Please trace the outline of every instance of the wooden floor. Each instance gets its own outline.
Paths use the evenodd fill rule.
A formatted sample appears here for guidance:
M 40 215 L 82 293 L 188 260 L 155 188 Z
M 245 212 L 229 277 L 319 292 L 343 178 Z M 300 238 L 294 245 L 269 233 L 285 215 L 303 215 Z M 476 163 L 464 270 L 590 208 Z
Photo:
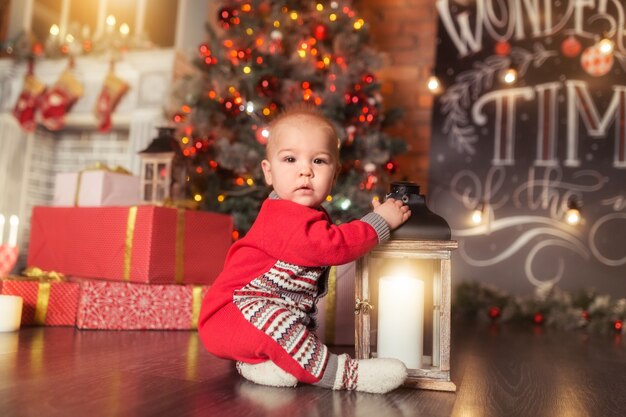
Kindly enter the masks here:
M 259 386 L 240 379 L 230 362 L 215 358 L 204 352 L 195 332 L 130 332 L 82 331 L 71 328 L 23 328 L 19 333 L 0 333 L 0 417 L 38 417 L 71 416 L 83 417 L 152 416 L 182 417 L 239 416 L 323 417 L 340 416 L 368 417 L 405 416 L 505 417 L 518 416 L 591 416 L 595 417 L 626 416 L 626 341 L 618 335 L 587 335 L 575 331 L 560 333 L 546 329 L 498 327 L 479 324 L 468 326 L 456 325 L 453 330 L 452 378 L 459 388 L 456 393 L 419 391 L 403 388 L 386 395 L 327 391 L 309 386 L 292 389 L 282 389 Z

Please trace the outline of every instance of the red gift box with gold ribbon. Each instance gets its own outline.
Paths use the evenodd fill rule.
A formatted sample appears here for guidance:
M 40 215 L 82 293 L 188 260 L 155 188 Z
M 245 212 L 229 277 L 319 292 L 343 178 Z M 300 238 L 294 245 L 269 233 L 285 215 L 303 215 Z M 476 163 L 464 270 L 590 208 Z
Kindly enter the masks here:
M 129 207 L 37 207 L 33 209 L 27 264 L 61 272 L 67 275 L 91 278 L 157 284 L 209 284 L 213 282 L 223 267 L 225 257 L 232 240 L 232 217 L 223 214 L 153 206 L 133 206 Z
M 23 302 L 21 325 L 70 326 L 75 326 L 79 294 L 79 288 L 78 284 L 66 281 L 61 275 L 53 273 L 49 274 L 39 270 L 40 273 L 29 277 L 23 276 L 10 276 L 0 279 L 0 294 L 22 296 Z
M 200 308 L 202 300 L 209 286 L 191 285 L 172 285 L 142 284 L 95 280 L 74 279 L 80 286 L 80 296 L 77 315 L 76 326 L 81 329 L 134 330 L 188 330 L 197 328 Z

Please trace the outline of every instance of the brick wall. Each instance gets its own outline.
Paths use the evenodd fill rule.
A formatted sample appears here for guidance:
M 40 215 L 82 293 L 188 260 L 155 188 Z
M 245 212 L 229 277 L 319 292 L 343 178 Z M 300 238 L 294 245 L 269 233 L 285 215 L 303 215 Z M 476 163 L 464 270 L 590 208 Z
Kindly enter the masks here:
M 363 0 L 355 2 L 355 6 L 369 24 L 373 46 L 386 56 L 385 66 L 377 73 L 381 82 L 385 108 L 400 107 L 404 112 L 404 118 L 387 132 L 404 139 L 410 147 L 408 154 L 398 158 L 399 169 L 394 179 L 409 180 L 418 183 L 424 192 L 427 190 L 428 170 L 428 158 L 430 145 L 432 96 L 426 87 L 426 82 L 435 61 L 437 18 L 434 0 Z

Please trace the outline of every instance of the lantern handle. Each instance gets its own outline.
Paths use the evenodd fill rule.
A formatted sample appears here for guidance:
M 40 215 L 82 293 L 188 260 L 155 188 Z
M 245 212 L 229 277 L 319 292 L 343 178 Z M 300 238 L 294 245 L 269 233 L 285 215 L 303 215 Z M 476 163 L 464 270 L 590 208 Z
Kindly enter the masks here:
M 367 313 L 374 308 L 372 304 L 369 303 L 369 300 L 361 300 L 357 298 L 355 301 L 355 307 L 354 311 L 355 315 L 357 315 L 361 313 Z

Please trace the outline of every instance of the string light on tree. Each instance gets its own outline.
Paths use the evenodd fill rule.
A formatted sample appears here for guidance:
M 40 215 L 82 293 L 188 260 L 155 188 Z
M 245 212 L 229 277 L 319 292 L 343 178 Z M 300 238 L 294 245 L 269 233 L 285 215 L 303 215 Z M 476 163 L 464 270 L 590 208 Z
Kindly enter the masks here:
M 394 109 L 384 109 L 380 97 L 380 86 L 374 75 L 381 60 L 368 41 L 368 25 L 351 6 L 352 0 L 325 2 L 262 1 L 255 3 L 223 0 L 216 7 L 216 25 L 206 25 L 210 35 L 199 42 L 196 63 L 200 73 L 182 81 L 180 90 L 173 91 L 173 97 L 192 110 L 188 113 L 181 111 L 181 105 L 176 106 L 172 118 L 180 129 L 190 127 L 189 137 L 206 138 L 211 134 L 214 139 L 200 148 L 190 146 L 188 159 L 193 164 L 189 195 L 202 194 L 201 208 L 232 214 L 236 229 L 242 234 L 246 232 L 268 192 L 259 168 L 268 138 L 267 126 L 283 108 L 308 103 L 315 106 L 335 123 L 341 140 L 341 171 L 333 191 L 335 197 L 323 203 L 333 219 L 340 222 L 361 216 L 371 209 L 371 197 L 382 193 L 396 168 L 395 157 L 407 149 L 404 141 L 382 132 L 383 123 L 391 123 L 401 114 Z M 357 161 L 372 161 L 371 155 L 378 155 L 375 172 L 365 174 Z

